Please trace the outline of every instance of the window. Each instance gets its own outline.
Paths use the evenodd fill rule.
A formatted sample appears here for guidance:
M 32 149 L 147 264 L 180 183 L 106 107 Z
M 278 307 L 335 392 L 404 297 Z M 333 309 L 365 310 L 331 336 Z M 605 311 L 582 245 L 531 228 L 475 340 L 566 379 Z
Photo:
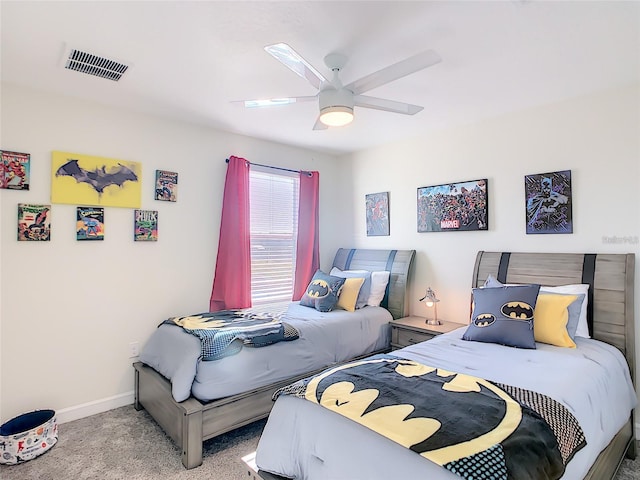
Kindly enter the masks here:
M 263 168 L 252 165 L 249 178 L 250 198 L 251 274 L 251 296 L 253 306 L 280 301 L 290 301 L 292 297 L 296 260 L 296 248 L 298 217 L 299 179 L 297 173 Z

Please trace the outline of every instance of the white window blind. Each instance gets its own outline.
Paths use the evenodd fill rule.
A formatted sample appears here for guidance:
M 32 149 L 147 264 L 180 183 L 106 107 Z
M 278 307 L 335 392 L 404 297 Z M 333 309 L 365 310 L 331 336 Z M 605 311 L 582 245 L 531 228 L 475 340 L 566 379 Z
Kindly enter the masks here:
M 264 168 L 252 165 L 249 178 L 250 198 L 251 272 L 252 276 L 251 287 L 252 305 L 259 305 L 281 301 L 290 301 L 293 293 L 293 282 L 295 271 L 295 264 L 298 218 L 299 180 L 297 173 Z

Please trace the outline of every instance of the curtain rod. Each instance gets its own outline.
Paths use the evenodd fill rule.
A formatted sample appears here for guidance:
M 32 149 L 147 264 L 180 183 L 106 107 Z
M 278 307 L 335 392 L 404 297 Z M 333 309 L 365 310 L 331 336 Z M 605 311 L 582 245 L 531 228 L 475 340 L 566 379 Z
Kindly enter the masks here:
M 312 173 L 308 171 L 304 171 L 285 168 L 284 167 L 280 167 L 255 163 L 248 161 L 247 162 L 248 164 L 262 167 L 285 171 L 295 173 L 302 173 L 302 172 L 306 173 L 310 176 L 312 176 Z M 229 159 L 228 158 L 224 160 L 226 161 L 224 162 L 229 163 Z

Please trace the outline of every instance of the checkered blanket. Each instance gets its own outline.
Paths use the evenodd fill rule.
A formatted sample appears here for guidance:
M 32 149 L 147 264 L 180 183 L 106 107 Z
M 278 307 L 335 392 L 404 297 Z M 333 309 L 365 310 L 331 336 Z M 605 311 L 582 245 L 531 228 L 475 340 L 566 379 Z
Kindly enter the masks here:
M 243 310 L 228 310 L 217 312 L 207 312 L 186 316 L 169 318 L 162 323 L 181 327 L 187 332 L 201 339 L 201 350 L 202 360 L 207 361 L 215 360 L 239 353 L 243 346 L 254 347 L 262 347 L 283 341 L 290 341 L 295 340 L 299 337 L 298 332 L 293 326 L 279 320 L 286 310 L 286 304 L 284 309 L 280 306 L 272 306 L 270 311 L 263 307 L 259 309 L 255 308 Z

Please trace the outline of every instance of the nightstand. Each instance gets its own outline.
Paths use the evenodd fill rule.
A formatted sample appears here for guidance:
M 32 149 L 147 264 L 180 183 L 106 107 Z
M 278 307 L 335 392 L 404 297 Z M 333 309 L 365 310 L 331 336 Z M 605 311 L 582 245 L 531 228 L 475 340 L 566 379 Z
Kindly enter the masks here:
M 390 321 L 392 329 L 391 346 L 393 350 L 417 343 L 429 340 L 435 336 L 446 333 L 463 326 L 463 324 L 445 321 L 441 320 L 441 325 L 427 325 L 425 317 L 410 316 Z

